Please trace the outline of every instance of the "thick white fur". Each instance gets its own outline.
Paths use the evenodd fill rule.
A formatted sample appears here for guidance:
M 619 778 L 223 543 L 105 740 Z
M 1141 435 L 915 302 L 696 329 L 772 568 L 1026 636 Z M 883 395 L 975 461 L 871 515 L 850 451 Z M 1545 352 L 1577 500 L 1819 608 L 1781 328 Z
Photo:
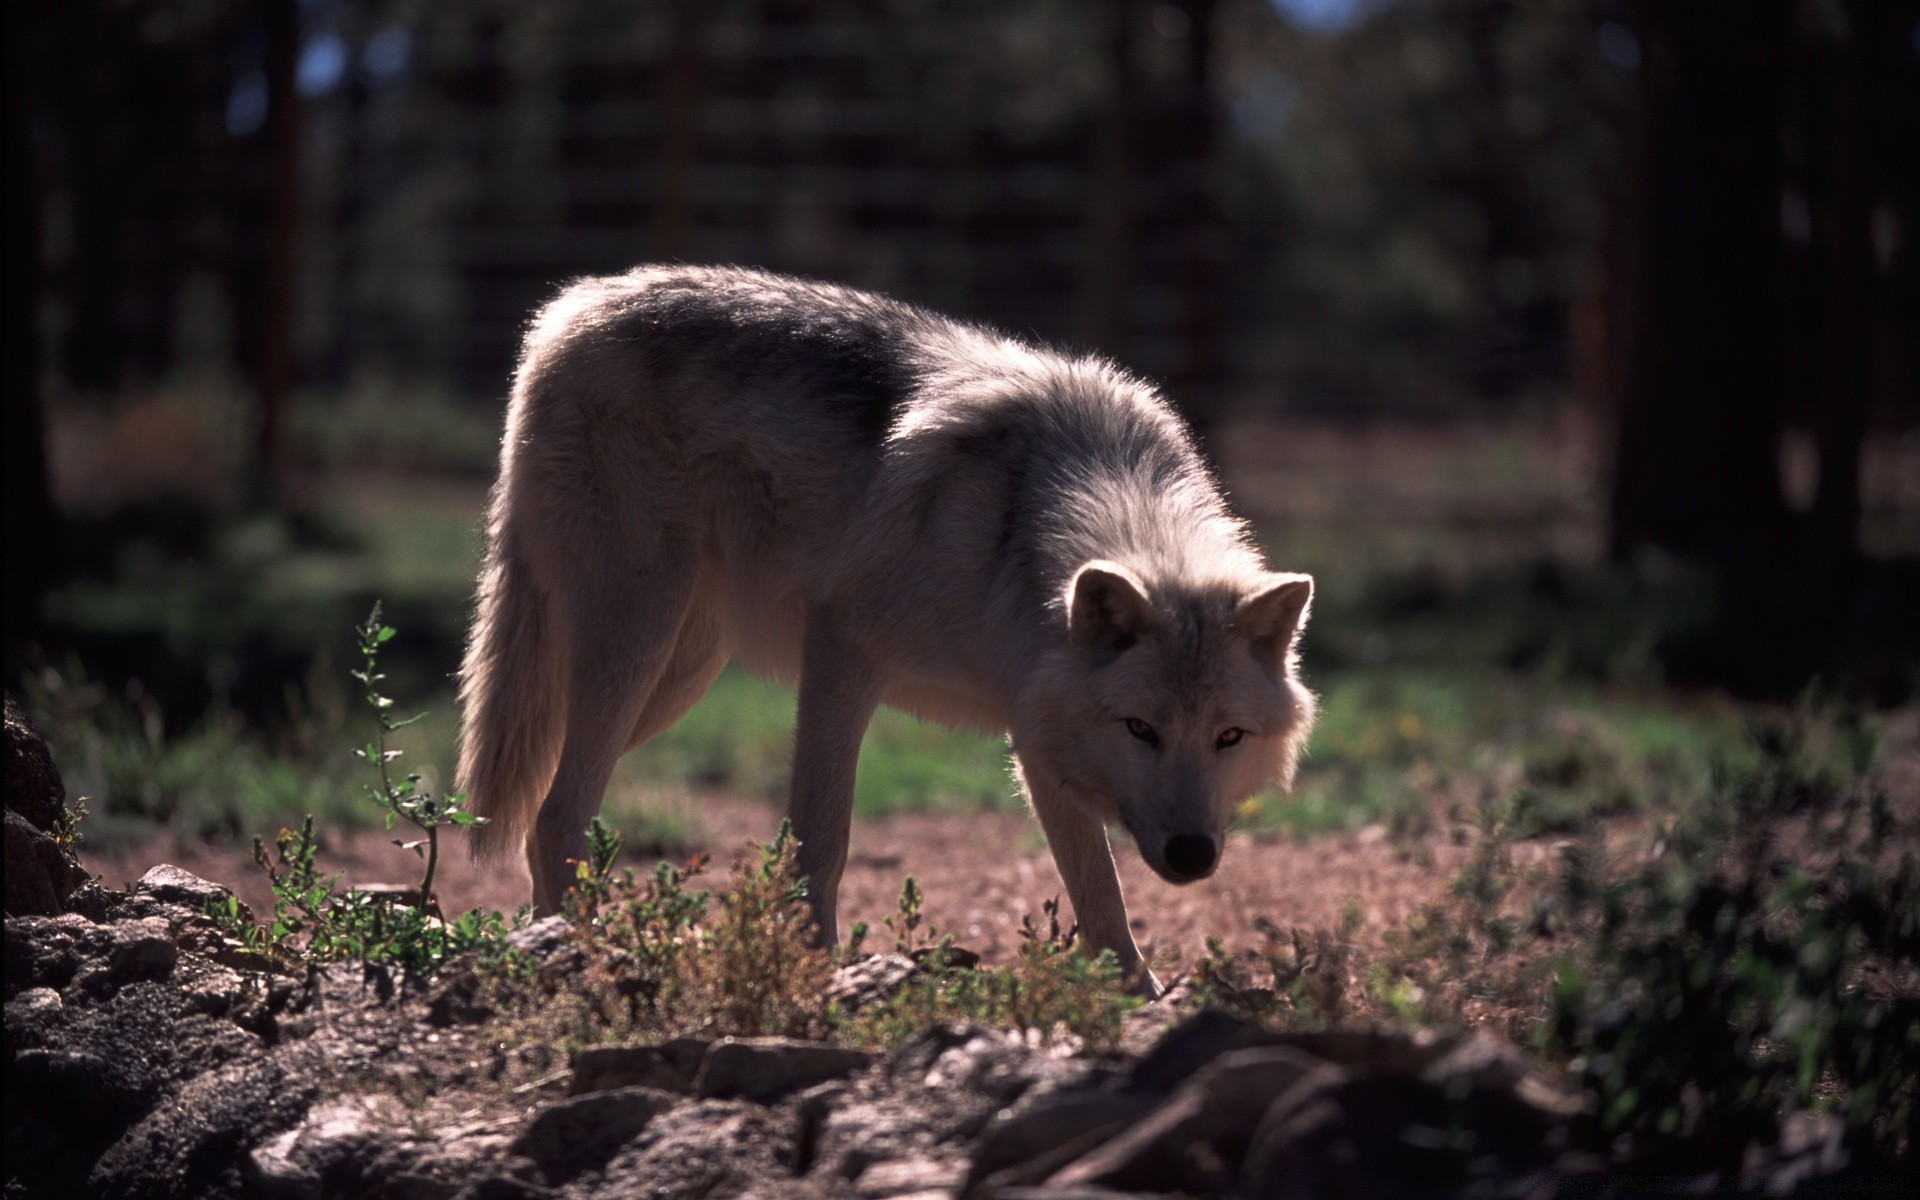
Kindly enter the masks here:
M 475 850 L 488 855 L 525 842 L 537 908 L 556 908 L 617 758 L 678 721 L 730 659 L 800 686 L 790 809 L 823 938 L 833 940 L 859 744 L 876 704 L 889 703 L 940 723 L 1009 735 L 1019 777 L 1045 831 L 1087 941 L 1139 967 L 1105 831 L 1118 822 L 1162 875 L 1173 837 L 1219 848 L 1233 807 L 1269 782 L 1289 783 L 1314 705 L 1296 677 L 1294 649 L 1313 588 L 1307 576 L 1269 573 L 1164 400 L 1103 360 L 1067 357 L 857 292 L 735 269 L 645 268 L 572 285 L 537 316 L 525 340 L 488 519 L 490 544 L 462 681 L 465 722 L 459 777 L 482 816 Z M 901 358 L 910 376 L 880 435 L 863 440 L 806 354 L 830 355 L 848 329 Z M 1153 745 L 1129 730 L 1128 719 L 1152 727 Z M 774 347 L 765 367 L 742 347 Z

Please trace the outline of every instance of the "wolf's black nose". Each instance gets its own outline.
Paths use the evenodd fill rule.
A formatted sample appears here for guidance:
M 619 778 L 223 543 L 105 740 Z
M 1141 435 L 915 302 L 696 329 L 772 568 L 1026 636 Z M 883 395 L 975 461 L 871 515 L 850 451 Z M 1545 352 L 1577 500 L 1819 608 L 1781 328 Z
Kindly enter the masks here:
M 1183 880 L 1199 879 L 1212 870 L 1217 858 L 1217 849 L 1213 839 L 1201 835 L 1182 834 L 1169 838 L 1165 850 L 1165 859 L 1169 872 Z

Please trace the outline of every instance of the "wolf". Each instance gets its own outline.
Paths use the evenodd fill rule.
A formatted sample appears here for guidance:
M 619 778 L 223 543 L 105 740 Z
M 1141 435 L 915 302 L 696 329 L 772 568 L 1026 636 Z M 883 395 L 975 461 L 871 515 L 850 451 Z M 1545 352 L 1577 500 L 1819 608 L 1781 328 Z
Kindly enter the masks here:
M 1015 775 L 1046 836 L 1086 947 L 1111 951 L 1147 992 L 1155 988 L 1131 933 L 1106 830 L 1117 824 L 1158 876 L 1185 885 L 1214 873 L 1235 806 L 1270 782 L 1289 787 L 1316 705 L 1298 676 L 1297 646 L 1314 590 L 1309 575 L 1268 570 L 1176 414 L 1152 387 L 1101 358 L 1069 355 L 871 293 L 739 267 L 648 266 L 570 284 L 531 319 L 518 364 L 487 521 L 488 546 L 460 682 L 464 722 L 457 779 L 482 817 L 474 847 L 483 858 L 524 844 L 537 912 L 558 908 L 617 759 L 678 722 L 730 660 L 798 687 L 789 813 L 820 939 L 835 942 L 837 888 L 847 859 L 857 757 L 870 718 L 883 702 L 935 723 L 1008 737 Z

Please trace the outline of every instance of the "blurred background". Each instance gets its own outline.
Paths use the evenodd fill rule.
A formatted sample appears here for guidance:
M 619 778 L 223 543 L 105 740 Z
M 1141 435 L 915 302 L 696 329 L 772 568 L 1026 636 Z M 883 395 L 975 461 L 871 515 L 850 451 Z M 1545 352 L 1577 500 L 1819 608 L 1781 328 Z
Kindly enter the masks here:
M 1162 383 L 1198 429 L 1277 567 L 1314 571 L 1321 585 L 1305 656 L 1327 712 L 1298 795 L 1252 806 L 1246 818 L 1295 830 L 1421 825 L 1438 805 L 1519 788 L 1544 828 L 1706 780 L 1779 705 L 1912 717 L 1920 626 L 1920 10 L 1902 0 L 543 0 L 77 0 L 7 9 L 6 677 L 48 731 L 99 846 L 170 832 L 235 841 L 305 809 L 351 819 L 351 625 L 380 597 L 395 625 L 390 690 L 435 714 L 407 735 L 425 771 L 444 779 L 456 724 L 451 695 L 518 330 L 565 279 L 655 260 L 744 263 L 870 287 L 1028 336 L 1104 353 Z M 664 848 L 697 836 L 693 806 L 656 802 L 663 793 L 781 794 L 792 698 L 730 669 L 703 708 L 624 767 L 619 805 Z M 1012 803 L 997 746 L 884 717 L 862 761 L 861 811 Z

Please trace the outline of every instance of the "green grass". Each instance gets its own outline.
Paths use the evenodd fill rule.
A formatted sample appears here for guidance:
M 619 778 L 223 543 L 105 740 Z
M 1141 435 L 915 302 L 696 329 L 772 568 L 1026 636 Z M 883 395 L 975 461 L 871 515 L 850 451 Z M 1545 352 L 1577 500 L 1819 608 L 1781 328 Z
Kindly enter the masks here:
M 675 727 L 628 756 L 619 779 L 629 784 L 720 788 L 777 802 L 785 799 L 796 701 L 792 690 L 731 665 L 702 700 Z M 911 810 L 1018 807 L 1004 742 L 942 729 L 884 709 L 874 719 L 861 751 L 854 810 L 862 817 Z
M 1244 818 L 1305 837 L 1381 824 L 1398 834 L 1424 832 L 1436 816 L 1490 799 L 1517 801 L 1523 825 L 1532 833 L 1571 830 L 1589 817 L 1632 811 L 1663 811 L 1706 786 L 1716 770 L 1750 760 L 1753 751 L 1741 710 L 1730 704 L 1685 706 L 1660 693 L 1610 694 L 1602 689 L 1541 676 L 1383 669 L 1335 673 L 1321 696 L 1321 715 L 1292 795 L 1269 793 L 1247 807 Z

